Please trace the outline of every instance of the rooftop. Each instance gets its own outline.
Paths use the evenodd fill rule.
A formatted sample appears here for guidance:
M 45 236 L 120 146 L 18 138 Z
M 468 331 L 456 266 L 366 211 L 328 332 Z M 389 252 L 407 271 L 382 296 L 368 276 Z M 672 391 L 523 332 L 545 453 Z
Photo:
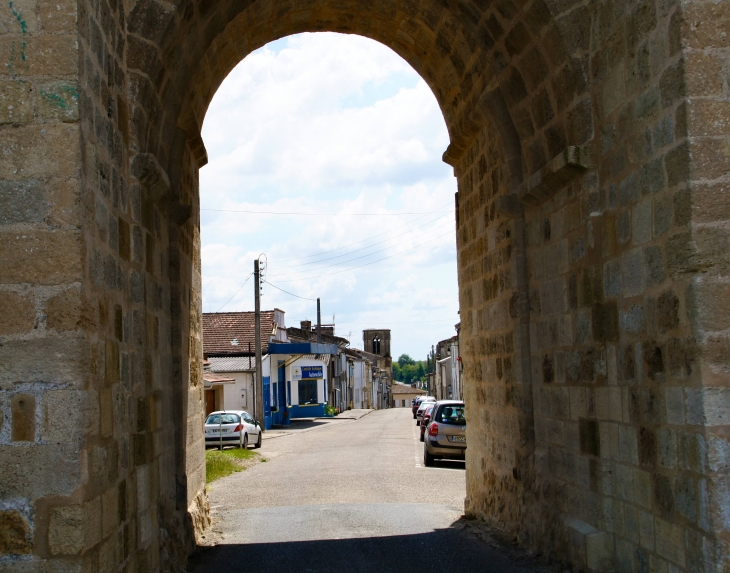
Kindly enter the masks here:
M 234 355 L 247 355 L 254 352 L 255 346 L 255 312 L 226 312 L 224 313 L 203 313 L 203 339 L 204 355 L 209 356 Z M 275 333 L 275 326 L 274 322 L 275 310 L 261 311 L 261 331 L 262 353 L 266 354 L 268 350 L 269 336 Z

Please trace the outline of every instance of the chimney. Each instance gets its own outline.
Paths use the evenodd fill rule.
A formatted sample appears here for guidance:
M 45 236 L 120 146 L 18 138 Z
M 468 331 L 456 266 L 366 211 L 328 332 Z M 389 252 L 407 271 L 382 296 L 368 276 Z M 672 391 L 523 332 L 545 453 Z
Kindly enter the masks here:
M 301 329 L 308 332 L 311 332 L 312 328 L 312 322 L 308 320 L 303 320 L 305 321 L 301 321 Z

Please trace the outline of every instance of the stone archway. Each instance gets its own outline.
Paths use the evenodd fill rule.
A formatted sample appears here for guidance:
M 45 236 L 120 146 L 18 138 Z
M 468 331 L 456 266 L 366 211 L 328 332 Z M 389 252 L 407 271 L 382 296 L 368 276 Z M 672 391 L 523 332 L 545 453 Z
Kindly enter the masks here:
M 27 567 L 171 570 L 179 569 L 207 521 L 202 440 L 198 170 L 207 160 L 199 129 L 210 99 L 227 73 L 248 53 L 270 41 L 296 32 L 325 30 L 361 34 L 393 48 L 427 81 L 439 101 L 452 141 L 444 156 L 458 177 L 457 236 L 465 389 L 470 419 L 466 511 L 499 527 L 525 544 L 587 570 L 717 570 L 727 565 L 728 411 L 726 279 L 728 275 L 727 125 L 727 3 L 521 1 L 352 0 L 127 2 L 30 0 L 11 4 L 2 16 L 7 32 L 0 40 L 6 64 L 2 83 L 0 189 L 0 407 L 0 503 L 1 563 L 12 571 Z

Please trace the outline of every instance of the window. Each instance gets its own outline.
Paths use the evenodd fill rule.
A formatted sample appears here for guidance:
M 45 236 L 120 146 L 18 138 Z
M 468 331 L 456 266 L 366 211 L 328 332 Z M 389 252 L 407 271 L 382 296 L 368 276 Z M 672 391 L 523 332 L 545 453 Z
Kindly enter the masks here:
M 464 415 L 464 405 L 444 405 L 437 414 L 437 420 L 439 423 L 466 426 L 466 419 Z
M 234 414 L 211 414 L 207 419 L 205 423 L 206 425 L 223 424 L 238 424 L 240 420 L 238 415 Z
M 379 336 L 377 335 L 373 338 L 372 343 L 372 353 L 378 355 L 380 354 L 381 345 L 381 341 Z
M 278 410 L 278 384 L 279 383 L 275 382 L 272 385 L 272 409 L 276 410 L 277 408 Z
M 299 405 L 318 404 L 317 387 L 317 379 L 303 379 L 299 381 L 298 389 L 299 391 Z

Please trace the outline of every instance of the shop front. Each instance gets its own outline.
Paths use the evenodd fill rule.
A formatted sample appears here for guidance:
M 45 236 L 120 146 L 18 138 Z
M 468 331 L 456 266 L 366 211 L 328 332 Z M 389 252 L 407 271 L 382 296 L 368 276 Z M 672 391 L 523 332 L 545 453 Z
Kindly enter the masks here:
M 328 365 L 332 356 L 336 356 L 339 351 L 337 345 L 310 343 L 271 343 L 269 349 L 270 369 L 271 373 L 268 391 L 270 412 L 265 412 L 265 419 L 271 418 L 271 425 L 287 425 L 291 419 L 320 417 L 324 416 L 328 393 Z

